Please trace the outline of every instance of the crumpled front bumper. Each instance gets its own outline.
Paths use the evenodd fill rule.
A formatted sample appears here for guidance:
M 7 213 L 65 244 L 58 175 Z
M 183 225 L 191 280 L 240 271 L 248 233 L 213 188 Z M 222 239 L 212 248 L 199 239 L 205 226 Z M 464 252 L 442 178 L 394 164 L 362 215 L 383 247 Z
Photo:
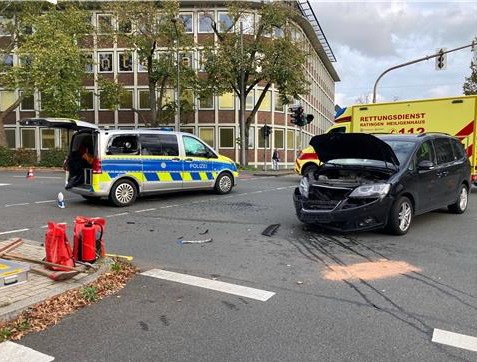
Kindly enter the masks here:
M 389 196 L 382 198 L 370 200 L 366 203 L 353 207 L 345 202 L 337 204 L 333 209 L 325 210 L 317 210 L 312 208 L 313 200 L 308 200 L 301 195 L 297 187 L 294 192 L 293 197 L 296 212 L 298 219 L 304 223 L 311 224 L 318 224 L 322 227 L 327 229 L 339 231 L 362 231 L 382 228 L 387 224 L 389 213 L 393 203 L 393 197 Z

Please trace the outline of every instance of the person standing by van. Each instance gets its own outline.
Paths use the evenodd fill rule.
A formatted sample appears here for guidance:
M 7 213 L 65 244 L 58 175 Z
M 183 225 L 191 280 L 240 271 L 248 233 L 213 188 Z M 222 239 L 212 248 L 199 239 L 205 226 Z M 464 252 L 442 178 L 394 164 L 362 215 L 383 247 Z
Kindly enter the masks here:
M 280 170 L 279 169 L 279 161 L 280 161 L 279 157 L 280 157 L 279 153 L 277 149 L 275 149 L 272 156 L 272 169 L 276 171 Z

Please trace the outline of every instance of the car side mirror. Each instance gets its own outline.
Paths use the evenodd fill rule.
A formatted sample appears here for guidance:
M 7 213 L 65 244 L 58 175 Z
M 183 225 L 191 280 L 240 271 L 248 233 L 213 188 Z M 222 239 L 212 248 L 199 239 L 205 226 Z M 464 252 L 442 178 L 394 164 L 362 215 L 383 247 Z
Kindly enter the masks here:
M 434 163 L 432 161 L 428 160 L 423 160 L 419 162 L 417 167 L 419 171 L 420 170 L 429 170 L 433 168 L 434 168 Z

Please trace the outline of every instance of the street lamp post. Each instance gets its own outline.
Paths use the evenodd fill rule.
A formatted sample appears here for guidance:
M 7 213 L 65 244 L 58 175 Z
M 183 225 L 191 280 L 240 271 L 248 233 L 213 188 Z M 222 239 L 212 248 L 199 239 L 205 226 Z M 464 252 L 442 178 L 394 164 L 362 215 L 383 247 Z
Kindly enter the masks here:
M 175 117 L 175 129 L 176 131 L 180 131 L 180 116 L 181 118 L 180 112 L 181 114 L 180 105 L 180 65 L 179 42 L 179 34 L 177 26 L 177 23 L 178 19 L 176 18 L 172 18 L 171 20 L 174 25 L 174 27 L 176 34 L 176 72 L 177 70 L 176 78 L 176 94 L 175 98 L 176 102 L 176 108 L 177 106 Z

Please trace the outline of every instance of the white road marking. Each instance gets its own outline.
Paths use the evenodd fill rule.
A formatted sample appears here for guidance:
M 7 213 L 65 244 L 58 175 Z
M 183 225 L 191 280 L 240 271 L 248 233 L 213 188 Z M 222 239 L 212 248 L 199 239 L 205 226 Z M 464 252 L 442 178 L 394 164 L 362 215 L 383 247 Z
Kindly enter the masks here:
M 8 231 L 2 232 L 0 232 L 0 235 L 4 235 L 14 233 L 26 231 L 30 230 L 27 228 L 23 229 L 20 229 Z
M 63 179 L 63 177 L 44 176 L 34 176 L 35 178 L 42 179 Z M 12 176 L 15 178 L 26 178 L 26 176 Z
M 204 288 L 249 298 L 261 301 L 266 301 L 274 295 L 274 292 L 251 288 L 219 281 L 202 278 L 189 275 L 172 272 L 159 269 L 154 269 L 141 273 L 143 275 L 165 280 L 167 280 L 180 283 Z
M 12 184 L 3 183 L 0 183 L 0 186 L 8 186 Z
M 58 200 L 45 200 L 43 201 L 36 201 L 35 204 L 48 203 L 52 202 L 56 202 Z
M 19 203 L 15 204 L 7 204 L 3 206 L 5 207 L 19 206 L 23 206 L 31 204 L 29 203 Z
M 432 342 L 443 344 L 472 351 L 477 352 L 477 338 L 475 337 L 465 335 L 438 329 L 434 329 L 432 338 Z
M 25 346 L 9 341 L 4 342 L 0 343 L 0 355 L 2 360 L 6 361 L 25 362 L 29 362 L 33 361 L 38 362 L 49 362 L 54 360 L 55 358 L 51 356 L 47 355 Z
M 173 207 L 177 207 L 180 205 L 176 204 L 174 205 L 169 205 L 160 207 L 160 209 L 164 209 Z
M 121 213 L 109 215 L 105 216 L 108 218 L 122 216 L 130 214 L 127 212 L 123 212 L 125 213 Z
M 137 210 L 133 212 L 138 213 L 139 213 L 151 211 L 155 211 L 157 209 L 155 208 L 151 208 L 149 209 Z
M 57 224 L 68 225 L 68 223 L 66 222 L 58 222 L 60 223 L 55 223 Z M 47 228 L 48 226 L 49 225 L 44 225 L 39 228 Z

